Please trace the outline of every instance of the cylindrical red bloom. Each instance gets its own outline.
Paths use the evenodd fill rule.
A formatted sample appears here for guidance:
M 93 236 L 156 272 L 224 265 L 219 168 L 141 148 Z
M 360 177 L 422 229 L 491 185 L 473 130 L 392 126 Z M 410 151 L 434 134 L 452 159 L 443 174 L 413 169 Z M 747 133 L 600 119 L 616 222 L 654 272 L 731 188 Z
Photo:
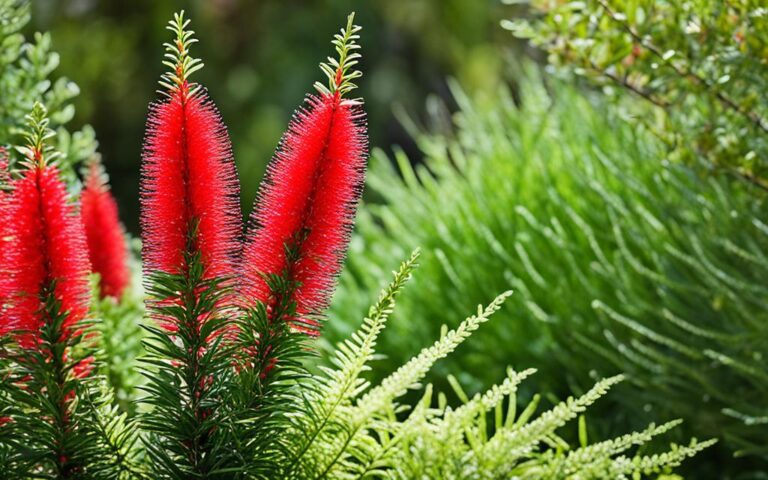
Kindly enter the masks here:
M 90 268 L 84 231 L 81 219 L 73 205 L 69 203 L 65 186 L 54 166 L 36 164 L 29 167 L 21 178 L 13 182 L 13 189 L 8 208 L 12 219 L 11 237 L 7 245 L 9 249 L 9 292 L 8 328 L 37 331 L 45 320 L 46 295 L 52 285 L 56 300 L 60 303 L 60 314 L 66 314 L 62 335 L 66 335 L 73 325 L 85 318 L 88 308 L 89 295 L 88 276 Z
M 298 286 L 292 293 L 301 325 L 308 327 L 308 333 L 316 333 L 316 323 L 311 318 L 327 307 L 336 277 L 341 269 L 363 184 L 367 150 L 367 140 L 364 111 L 357 103 L 344 100 L 337 93 L 308 96 L 306 107 L 296 113 L 266 174 L 253 212 L 242 264 L 245 280 L 242 292 L 247 302 L 261 301 L 269 305 L 272 293 L 263 275 L 268 274 L 286 275 Z M 291 262 L 286 254 L 286 246 L 296 249 L 295 261 Z
M 90 261 L 94 272 L 100 274 L 100 292 L 102 297 L 110 296 L 118 300 L 130 281 L 130 273 L 128 263 L 128 255 L 124 229 L 119 220 L 116 201 L 109 190 L 105 177 L 98 163 L 93 163 L 89 168 L 88 175 L 85 181 L 85 186 L 81 194 L 81 211 L 88 247 Z
M 0 146 L 0 335 L 4 334 L 5 324 L 3 312 L 6 307 L 9 293 L 8 290 L 10 286 L 9 255 L 10 251 L 8 247 L 11 233 L 10 228 L 12 221 L 10 217 L 10 180 L 8 160 L 6 150 Z
M 205 269 L 205 278 L 231 276 L 234 262 L 240 247 L 239 242 L 242 221 L 239 202 L 239 185 L 227 131 L 216 108 L 202 88 L 191 94 L 185 84 L 169 93 L 168 98 L 154 104 L 150 108 L 143 155 L 141 189 L 141 218 L 144 267 L 147 272 L 161 271 L 166 273 L 179 274 L 185 271 L 185 251 L 191 246 L 193 253 L 199 253 Z M 194 245 L 188 244 L 194 228 Z

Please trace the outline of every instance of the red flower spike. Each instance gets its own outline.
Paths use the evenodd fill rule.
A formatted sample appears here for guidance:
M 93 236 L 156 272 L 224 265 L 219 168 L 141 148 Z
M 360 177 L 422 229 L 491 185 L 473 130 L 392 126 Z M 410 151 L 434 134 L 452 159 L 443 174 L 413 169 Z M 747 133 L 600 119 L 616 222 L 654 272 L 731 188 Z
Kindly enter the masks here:
M 295 288 L 291 293 L 299 317 L 293 327 L 311 334 L 317 334 L 317 323 L 313 318 L 327 308 L 335 281 L 342 265 L 362 190 L 367 154 L 367 136 L 364 113 L 359 102 L 342 99 L 342 94 L 355 86 L 349 81 L 359 75 L 359 71 L 344 73 L 355 61 L 357 54 L 348 53 L 354 49 L 357 27 L 352 27 L 351 19 L 344 36 L 337 36 L 337 49 L 341 57 L 335 70 L 323 67 L 330 79 L 330 89 L 320 86 L 320 96 L 309 95 L 304 107 L 295 114 L 277 152 L 268 167 L 252 216 L 243 258 L 245 285 L 242 292 L 246 302 L 264 302 L 269 308 L 275 299 L 265 278 L 265 274 L 286 275 Z M 286 253 L 286 246 L 295 250 L 291 260 Z
M 88 275 L 90 271 L 85 236 L 82 222 L 73 205 L 69 203 L 65 186 L 56 167 L 41 162 L 31 165 L 21 178 L 15 181 L 9 209 L 13 219 L 13 241 L 10 245 L 10 305 L 8 315 L 13 329 L 37 331 L 44 320 L 45 291 L 53 283 L 55 297 L 60 303 L 61 312 L 67 312 L 62 335 L 68 335 L 72 326 L 85 318 L 88 308 L 89 296 Z M 36 158 L 42 154 L 34 154 Z
M 141 189 L 141 218 L 144 262 L 145 270 L 177 274 L 185 272 L 184 258 L 189 236 L 195 231 L 194 247 L 200 254 L 205 269 L 204 278 L 232 276 L 234 261 L 240 249 L 241 219 L 239 200 L 239 185 L 227 131 L 216 108 L 203 89 L 191 89 L 185 78 L 169 92 L 168 98 L 152 105 L 150 109 L 143 155 Z
M 125 231 L 119 220 L 117 204 L 108 187 L 107 180 L 99 163 L 94 161 L 89 167 L 84 189 L 81 194 L 81 213 L 85 230 L 90 260 L 93 271 L 100 275 L 100 293 L 102 298 L 109 296 L 119 300 L 130 281 L 130 273 L 128 265 L 128 254 L 125 239 Z
M 11 198 L 10 187 L 11 177 L 10 179 L 7 151 L 2 147 L 0 147 L 0 335 L 6 333 L 7 327 L 5 323 L 3 312 L 6 306 L 8 300 L 10 283 L 9 280 L 10 275 L 9 266 L 10 260 L 9 256 L 10 250 L 8 244 L 12 233 L 10 230 L 12 223 L 10 216 L 10 202 Z

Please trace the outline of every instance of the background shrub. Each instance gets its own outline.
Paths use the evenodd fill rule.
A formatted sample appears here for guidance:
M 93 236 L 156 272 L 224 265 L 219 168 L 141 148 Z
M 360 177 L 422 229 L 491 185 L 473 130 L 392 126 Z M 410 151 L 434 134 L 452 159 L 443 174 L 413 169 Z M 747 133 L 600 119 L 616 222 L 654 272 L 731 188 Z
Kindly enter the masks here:
M 549 63 L 566 72 L 573 73 L 600 87 L 610 96 L 620 101 L 628 95 L 640 101 L 632 104 L 630 111 L 634 122 L 644 126 L 663 142 L 672 158 L 682 160 L 703 170 L 722 172 L 768 189 L 766 157 L 768 153 L 768 101 L 764 95 L 768 82 L 765 73 L 768 50 L 768 10 L 762 0 L 730 2 L 703 0 L 596 0 L 553 2 L 545 0 L 533 0 L 529 2 L 531 20 L 520 18 L 503 21 L 504 26 L 545 52 Z
M 729 458 L 732 453 L 765 456 L 766 329 L 765 286 L 768 274 L 765 252 L 768 241 L 763 200 L 724 177 L 702 178 L 685 166 L 667 161 L 662 145 L 649 133 L 623 121 L 609 110 L 558 81 L 550 85 L 551 94 L 536 80 L 524 84 L 519 107 L 508 92 L 501 92 L 494 108 L 479 108 L 457 88 L 454 93 L 462 109 L 453 134 L 418 134 L 418 142 L 426 156 L 425 164 L 414 169 L 403 154 L 395 155 L 396 169 L 382 152 L 375 153 L 368 185 L 385 203 L 365 205 L 334 306 L 334 317 L 360 310 L 361 296 L 404 249 L 422 245 L 425 252 L 413 291 L 404 294 L 390 330 L 383 337 L 389 366 L 416 352 L 418 339 L 439 333 L 442 323 L 453 325 L 459 312 L 490 290 L 515 289 L 511 307 L 470 347 L 460 351 L 445 365 L 475 391 L 501 375 L 506 365 L 532 364 L 542 371 L 540 387 L 560 397 L 570 388 L 580 392 L 594 378 L 626 371 L 633 385 L 617 394 L 625 415 L 611 408 L 590 423 L 600 428 L 600 418 L 621 417 L 632 424 L 642 418 L 682 417 L 698 435 L 724 435 L 727 449 L 717 461 L 739 470 L 744 465 Z M 331 339 L 343 332 L 341 321 L 329 325 Z

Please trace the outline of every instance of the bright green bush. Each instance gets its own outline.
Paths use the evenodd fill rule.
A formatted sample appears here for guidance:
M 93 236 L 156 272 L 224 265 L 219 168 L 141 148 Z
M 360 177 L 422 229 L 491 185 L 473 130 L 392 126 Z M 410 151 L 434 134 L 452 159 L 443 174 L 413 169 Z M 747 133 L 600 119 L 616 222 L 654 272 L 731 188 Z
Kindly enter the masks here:
M 453 90 L 461 109 L 454 134 L 420 134 L 416 139 L 427 157 L 424 165 L 413 167 L 405 156 L 395 152 L 396 169 L 381 150 L 374 157 L 367 187 L 385 202 L 364 206 L 340 289 L 335 298 L 334 318 L 361 310 L 364 295 L 404 249 L 421 246 L 425 253 L 412 290 L 404 295 L 389 331 L 381 338 L 388 356 L 382 368 L 392 368 L 418 350 L 420 340 L 439 333 L 443 322 L 453 326 L 457 314 L 492 291 L 513 288 L 512 304 L 470 347 L 462 349 L 445 365 L 475 392 L 495 381 L 509 364 L 533 366 L 542 371 L 538 384 L 542 390 L 564 396 L 567 384 L 579 392 L 598 378 L 626 372 L 632 384 L 617 395 L 625 414 L 610 409 L 589 424 L 599 428 L 601 419 L 620 417 L 633 424 L 640 418 L 682 417 L 697 434 L 723 436 L 730 453 L 766 455 L 768 326 L 765 304 L 768 275 L 768 232 L 764 197 L 721 177 L 701 178 L 682 164 L 667 162 L 664 147 L 653 137 L 563 84 L 555 81 L 548 89 L 531 80 L 520 90 L 521 107 L 504 91 L 491 109 L 478 107 L 457 89 Z M 339 335 L 348 327 L 332 322 L 327 335 Z

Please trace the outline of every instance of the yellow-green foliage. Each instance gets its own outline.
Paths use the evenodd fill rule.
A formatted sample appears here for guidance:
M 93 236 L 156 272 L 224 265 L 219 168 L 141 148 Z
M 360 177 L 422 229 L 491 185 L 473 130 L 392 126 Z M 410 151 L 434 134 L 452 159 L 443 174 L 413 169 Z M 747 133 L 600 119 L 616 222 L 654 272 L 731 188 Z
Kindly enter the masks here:
M 669 451 L 656 455 L 635 454 L 629 450 L 674 427 L 679 422 L 673 422 L 604 442 L 572 448 L 556 434 L 557 430 L 580 415 L 622 378 L 618 376 L 599 381 L 582 396 L 565 400 L 546 412 L 536 415 L 537 399 L 518 414 L 516 393 L 519 383 L 535 371 L 508 371 L 506 380 L 482 394 L 476 395 L 455 409 L 447 405 L 444 396 L 434 401 L 432 387 L 428 385 L 420 401 L 412 408 L 398 400 L 410 389 L 418 389 L 425 375 L 437 361 L 449 355 L 500 308 L 511 292 L 504 293 L 453 329 L 444 331 L 439 339 L 373 387 L 361 375 L 375 357 L 377 339 L 394 306 L 394 302 L 414 268 L 418 255 L 414 254 L 400 268 L 391 284 L 384 290 L 364 321 L 362 327 L 337 348 L 334 358 L 335 368 L 326 369 L 303 386 L 307 412 L 294 418 L 293 427 L 286 432 L 288 449 L 287 466 L 281 478 L 312 479 L 326 478 L 341 479 L 385 478 L 408 480 L 416 478 L 469 479 L 518 478 L 524 479 L 593 478 L 617 479 L 650 476 L 668 470 L 713 443 L 692 441 L 686 446 L 673 445 Z
M 71 100 L 80 93 L 78 86 L 64 77 L 55 78 L 53 73 L 59 64 L 59 55 L 51 49 L 51 36 L 46 33 L 35 33 L 33 41 L 27 41 L 20 32 L 29 21 L 30 2 L 22 0 L 0 0 L 0 145 L 6 147 L 18 143 L 23 130 L 25 116 L 30 112 L 36 102 L 41 102 L 47 109 L 51 127 L 56 133 L 53 143 L 62 156 L 58 161 L 68 181 L 75 181 L 75 170 L 71 167 L 93 155 L 97 146 L 93 129 L 88 125 L 78 131 L 67 130 L 66 125 L 76 113 Z

